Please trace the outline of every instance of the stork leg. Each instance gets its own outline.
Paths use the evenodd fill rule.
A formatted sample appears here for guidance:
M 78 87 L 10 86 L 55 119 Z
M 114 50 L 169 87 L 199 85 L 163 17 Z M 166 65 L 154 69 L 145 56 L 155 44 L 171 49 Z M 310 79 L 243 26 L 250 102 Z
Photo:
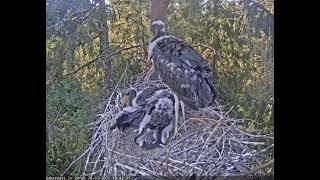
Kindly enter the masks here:
M 184 126 L 185 131 L 186 131 L 185 120 L 186 122 L 185 115 L 185 105 L 183 101 L 180 101 L 182 113 Z
M 178 130 L 178 122 L 179 108 L 179 100 L 177 96 L 175 95 L 177 94 L 174 94 L 175 104 L 175 118 L 174 131 L 174 135 L 176 135 Z
M 167 141 L 169 137 L 170 133 L 172 130 L 173 126 L 173 122 L 171 121 L 169 125 L 164 128 L 161 133 L 161 140 L 162 144 L 166 144 Z
M 116 98 L 116 106 L 119 112 L 120 111 L 121 111 L 120 105 L 122 104 L 120 102 L 122 98 L 122 94 L 120 93 L 119 93 Z

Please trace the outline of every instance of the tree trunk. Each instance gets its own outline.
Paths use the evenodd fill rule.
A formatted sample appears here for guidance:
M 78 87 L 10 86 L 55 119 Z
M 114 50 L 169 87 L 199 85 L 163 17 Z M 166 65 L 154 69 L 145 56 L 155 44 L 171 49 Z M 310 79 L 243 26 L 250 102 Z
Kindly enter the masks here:
M 143 44 L 143 55 L 142 59 L 143 63 L 143 71 L 145 71 L 149 70 L 152 64 L 151 63 L 148 59 L 148 52 L 147 48 L 148 44 L 145 41 L 145 34 L 143 24 L 143 20 L 142 16 L 140 16 L 139 21 L 140 25 L 138 26 L 138 30 L 140 33 L 140 44 Z M 141 12 L 143 12 L 143 8 L 141 0 L 138 1 L 139 5 L 139 8 Z
M 66 44 L 66 52 L 67 68 L 66 66 L 67 70 L 67 73 L 69 73 L 73 71 L 74 71 L 75 67 L 75 55 L 74 57 L 75 49 L 75 33 L 73 30 L 71 33 L 70 31 L 67 37 Z
M 111 80 L 110 73 L 111 59 L 107 59 L 107 57 L 109 52 L 109 48 L 108 29 L 107 19 L 108 15 L 106 9 L 107 8 L 104 0 L 99 0 L 99 14 L 100 18 L 98 24 L 99 33 L 100 47 L 100 54 L 102 54 L 100 58 L 103 63 L 104 79 L 103 77 L 104 86 L 110 86 L 110 85 L 112 81 Z
M 150 14 L 151 24 L 153 21 L 160 20 L 164 22 L 165 22 L 167 14 L 169 3 L 170 5 L 171 0 L 151 0 L 151 9 Z

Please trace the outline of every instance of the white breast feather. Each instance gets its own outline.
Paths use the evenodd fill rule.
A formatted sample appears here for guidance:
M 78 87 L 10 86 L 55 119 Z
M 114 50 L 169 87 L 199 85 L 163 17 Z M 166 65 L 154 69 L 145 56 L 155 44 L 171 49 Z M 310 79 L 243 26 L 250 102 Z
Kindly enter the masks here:
M 152 24 L 153 25 L 158 24 L 156 25 L 161 25 L 165 26 L 165 23 L 164 22 L 160 20 L 155 20 L 157 21 L 153 21 Z
M 136 108 L 129 106 L 124 108 L 123 107 L 123 111 L 130 112 L 131 113 L 137 110 Z

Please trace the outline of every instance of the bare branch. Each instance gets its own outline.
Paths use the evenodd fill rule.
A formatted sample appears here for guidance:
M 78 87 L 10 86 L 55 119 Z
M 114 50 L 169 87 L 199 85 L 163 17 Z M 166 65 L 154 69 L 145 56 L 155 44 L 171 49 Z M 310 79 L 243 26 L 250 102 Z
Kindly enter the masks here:
M 148 174 L 143 171 L 141 171 L 139 170 L 128 166 L 120 163 L 116 163 L 115 166 L 119 166 L 130 170 L 130 171 L 134 171 L 137 172 L 142 175 L 145 176 L 150 175 Z
M 69 76 L 69 75 L 77 73 L 79 71 L 84 68 L 88 66 L 99 59 L 105 52 L 106 54 L 106 51 L 105 51 L 102 53 L 96 58 L 88 62 L 80 67 L 76 70 L 71 73 L 68 74 L 63 77 L 65 77 Z M 122 52 L 123 51 L 124 51 L 135 48 L 143 46 L 141 45 L 135 45 L 137 46 L 133 46 L 122 49 L 118 51 L 107 56 L 106 58 L 109 58 Z
M 107 52 L 105 51 L 103 52 L 99 55 L 99 56 L 92 60 L 86 63 L 78 68 L 72 72 L 60 77 L 56 78 L 56 80 L 49 82 L 47 82 L 47 85 L 51 85 L 59 80 L 62 80 L 69 76 L 73 74 L 75 74 L 86 67 L 90 65 L 94 62 L 98 60 L 99 60 L 100 57 L 105 53 Z M 144 45 L 136 45 L 134 46 L 129 47 L 125 48 L 124 48 L 118 51 L 107 56 L 106 58 L 109 58 L 122 52 L 123 51 L 124 51 L 135 48 L 141 47 Z
M 272 166 L 274 164 L 274 160 L 272 160 L 264 164 L 253 170 L 249 171 L 249 172 L 244 174 L 245 176 L 256 173 L 257 172 L 262 169 Z
M 89 152 L 89 149 L 88 149 L 76 159 L 70 164 L 67 168 L 61 175 L 62 177 L 67 171 L 67 169 L 68 171 L 70 167 L 82 157 L 87 153 Z

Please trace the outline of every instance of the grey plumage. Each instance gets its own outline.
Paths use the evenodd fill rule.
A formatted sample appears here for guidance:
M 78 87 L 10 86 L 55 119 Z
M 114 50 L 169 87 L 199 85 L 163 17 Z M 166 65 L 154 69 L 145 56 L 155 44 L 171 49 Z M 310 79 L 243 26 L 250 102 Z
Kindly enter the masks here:
M 130 126 L 134 128 L 138 129 L 138 134 L 134 140 L 140 146 L 147 149 L 152 149 L 157 147 L 161 144 L 165 144 L 169 137 L 170 131 L 171 133 L 174 114 L 174 110 L 173 106 L 174 102 L 173 92 L 169 88 L 165 86 L 154 85 L 148 84 L 148 86 L 142 86 L 137 88 L 131 88 L 126 91 L 125 96 L 136 96 L 134 97 L 128 97 L 129 101 L 134 101 L 127 103 L 130 105 L 126 107 L 118 113 L 116 119 L 116 123 L 112 127 L 112 129 L 117 128 L 123 130 Z
M 148 100 L 148 104 L 146 108 L 147 109 L 147 113 L 144 119 L 140 125 L 138 134 L 134 141 L 140 146 L 148 149 L 153 148 L 161 144 L 165 144 L 169 138 L 169 134 L 172 130 L 173 126 L 174 114 L 174 106 L 173 108 L 174 100 L 173 93 L 168 89 L 164 90 L 159 90 Z
M 128 100 L 128 102 L 123 102 L 122 104 L 126 105 L 127 104 L 128 106 L 123 108 L 116 116 L 116 123 L 109 128 L 112 130 L 116 128 L 123 130 L 125 130 L 127 127 L 132 126 L 136 128 L 139 127 L 140 124 L 142 120 L 146 113 L 145 107 L 147 103 L 145 99 L 152 97 L 153 94 L 158 90 L 165 87 L 161 87 L 153 86 L 149 88 L 145 87 L 140 87 L 139 90 L 132 88 L 127 89 L 122 98 Z
M 135 105 L 142 106 L 142 105 L 146 105 L 147 103 L 147 101 L 146 100 L 152 96 L 156 91 L 166 88 L 167 87 L 161 86 L 151 86 L 149 87 L 144 89 L 138 92 L 138 96 L 136 96 L 136 98 L 134 100 Z

